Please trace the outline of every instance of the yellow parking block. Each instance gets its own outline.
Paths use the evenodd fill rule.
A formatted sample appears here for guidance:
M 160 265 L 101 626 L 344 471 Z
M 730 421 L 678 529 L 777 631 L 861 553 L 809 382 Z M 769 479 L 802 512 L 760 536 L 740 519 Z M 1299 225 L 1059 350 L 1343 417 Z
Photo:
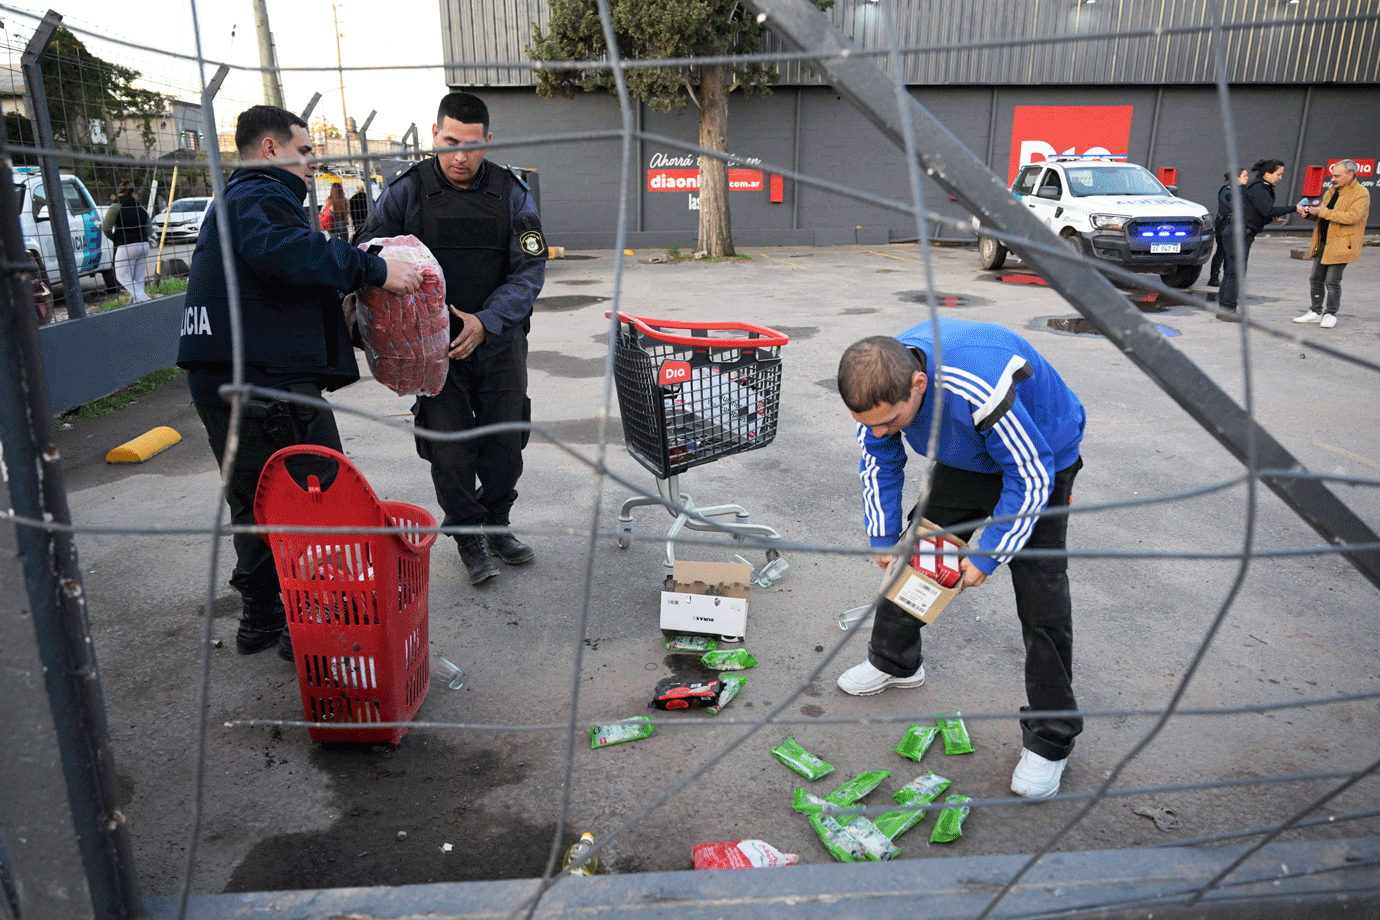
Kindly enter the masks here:
M 180 434 L 170 427 L 160 426 L 111 450 L 106 456 L 107 463 L 143 462 L 183 439 Z

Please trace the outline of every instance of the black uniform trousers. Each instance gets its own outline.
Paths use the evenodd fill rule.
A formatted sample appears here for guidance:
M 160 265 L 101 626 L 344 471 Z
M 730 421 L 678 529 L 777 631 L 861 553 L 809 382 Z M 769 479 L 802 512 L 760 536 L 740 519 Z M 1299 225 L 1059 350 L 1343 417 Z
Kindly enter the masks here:
M 530 421 L 530 402 L 527 398 L 527 337 L 520 327 L 501 339 L 490 334 L 474 353 L 462 360 L 451 360 L 445 386 L 436 397 L 420 396 L 412 408 L 417 426 L 436 432 L 463 432 L 498 423 Z M 475 438 L 445 441 L 416 437 L 418 455 L 429 462 L 438 502 L 444 513 L 443 526 L 473 526 L 508 523 L 508 514 L 517 497 L 516 485 L 523 469 L 522 451 L 528 440 L 528 431 L 506 431 Z
M 1244 227 L 1242 260 L 1238 266 L 1236 263 L 1233 228 L 1228 227 L 1222 238 L 1224 255 L 1223 272 L 1216 302 L 1220 308 L 1233 311 L 1237 309 L 1241 278 L 1245 278 L 1250 251 L 1257 232 Z
M 242 415 L 237 453 L 226 491 L 232 525 L 255 526 L 254 504 L 259 478 L 270 457 L 281 448 L 298 444 L 313 444 L 344 452 L 332 411 L 282 402 L 253 400 Z M 238 561 L 229 583 L 242 597 L 246 607 L 265 608 L 275 605 L 282 595 L 270 548 L 259 534 L 237 534 L 232 538 Z M 196 409 L 206 429 L 210 445 L 218 464 L 223 464 L 230 419 L 230 407 L 197 404 Z M 297 384 L 287 388 L 303 395 L 321 397 L 321 388 L 308 384 Z
M 1072 689 L 1072 619 L 1066 557 L 1023 558 L 1018 556 L 1008 563 L 1026 650 L 1025 681 L 1028 703 L 1021 711 L 1053 711 L 1078 709 Z M 913 510 L 942 528 L 989 519 L 1001 496 L 1003 476 L 968 471 L 938 464 L 927 507 Z M 869 649 L 869 659 L 875 667 L 894 676 L 911 676 L 923 662 L 921 621 L 883 597 L 878 604 Z M 1024 747 L 1052 761 L 1067 758 L 1083 725 L 1080 715 L 1021 719 Z M 1025 549 L 1060 550 L 1066 549 L 1067 515 L 1039 517 Z M 1082 465 L 1081 459 L 1055 475 L 1047 506 L 1060 508 L 1070 503 L 1074 478 Z M 956 534 L 966 541 L 970 538 L 975 526 Z

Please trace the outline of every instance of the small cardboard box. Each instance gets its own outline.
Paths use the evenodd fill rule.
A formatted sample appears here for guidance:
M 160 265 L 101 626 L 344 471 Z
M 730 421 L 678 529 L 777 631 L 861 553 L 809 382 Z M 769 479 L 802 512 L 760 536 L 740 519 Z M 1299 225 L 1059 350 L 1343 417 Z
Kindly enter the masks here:
M 932 623 L 962 589 L 961 582 L 950 588 L 944 587 L 935 579 L 942 569 L 960 571 L 958 550 L 967 547 L 965 542 L 950 535 L 921 536 L 916 554 L 912 556 L 896 555 L 888 568 L 883 584 L 888 584 L 898 568 L 906 569 L 899 580 L 886 594 L 887 598 L 926 624 Z M 926 519 L 921 525 L 921 533 L 939 529 Z
M 750 566 L 742 563 L 719 563 L 692 561 L 675 561 L 673 577 L 673 590 L 663 591 L 661 597 L 660 625 L 662 629 L 679 633 L 701 633 L 738 637 L 744 636 L 749 599 Z

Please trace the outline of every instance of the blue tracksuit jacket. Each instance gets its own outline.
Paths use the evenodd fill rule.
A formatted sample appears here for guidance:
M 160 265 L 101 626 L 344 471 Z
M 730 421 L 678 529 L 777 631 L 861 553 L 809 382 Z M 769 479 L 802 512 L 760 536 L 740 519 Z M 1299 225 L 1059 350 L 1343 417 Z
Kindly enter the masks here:
M 901 433 L 878 440 L 865 425 L 858 425 L 858 437 L 863 449 L 860 472 L 863 488 L 865 528 L 874 549 L 890 549 L 899 540 L 905 525 L 902 504 L 906 451 L 903 438 L 917 454 L 926 455 L 935 405 L 943 383 L 937 462 L 960 469 L 1003 475 L 1003 491 L 992 516 L 996 518 L 1045 509 L 1055 473 L 1077 461 L 1085 422 L 1084 407 L 1048 362 L 1023 338 L 997 325 L 954 319 L 940 319 L 937 325 L 943 348 L 943 372 L 936 380 L 933 323 L 926 321 L 897 336 L 897 340 L 924 353 L 929 384 L 915 421 Z M 983 530 L 975 547 L 991 554 L 971 557 L 974 564 L 988 575 L 1026 543 L 1037 521 L 1033 518 L 989 524 Z

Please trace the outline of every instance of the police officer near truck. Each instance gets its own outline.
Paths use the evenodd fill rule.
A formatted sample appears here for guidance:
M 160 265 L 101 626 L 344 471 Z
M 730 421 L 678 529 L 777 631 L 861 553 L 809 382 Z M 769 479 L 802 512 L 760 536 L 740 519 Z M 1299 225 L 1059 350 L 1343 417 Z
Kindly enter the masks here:
M 243 334 L 244 383 L 314 398 L 358 380 L 359 373 L 342 310 L 342 294 L 372 284 L 396 294 L 408 294 L 420 287 L 421 275 L 411 263 L 383 259 L 313 230 L 302 204 L 316 168 L 305 121 L 282 108 L 260 104 L 240 114 L 234 138 L 243 166 L 234 172 L 205 221 L 192 258 L 177 363 L 188 371 L 189 390 L 217 462 L 223 464 L 231 420 L 231 407 L 219 390 L 233 378 L 230 300 L 218 227 L 228 225 Z M 253 397 L 245 401 L 240 419 L 238 448 L 225 491 L 234 526 L 254 526 L 254 498 L 262 469 L 276 450 L 301 443 L 343 449 L 332 411 L 273 398 Z M 269 546 L 258 533 L 237 533 L 233 539 L 238 561 L 230 583 L 242 596 L 243 608 L 237 634 L 237 652 L 251 655 L 276 646 L 281 657 L 291 661 L 292 652 L 275 564 Z
M 385 189 L 376 203 L 374 217 L 355 235 L 354 242 L 412 234 L 428 247 L 442 267 L 451 317 L 450 365 L 445 386 L 436 397 L 420 396 L 412 407 L 417 427 L 436 432 L 463 432 L 501 423 L 531 422 L 526 363 L 531 311 L 544 282 L 547 251 L 536 206 L 527 184 L 510 168 L 487 162 L 484 148 L 445 149 L 491 142 L 489 111 L 483 101 L 468 92 L 451 92 L 441 99 L 432 133 L 437 153 L 400 174 Z M 504 431 L 459 441 L 440 441 L 417 436 L 418 455 L 428 461 L 446 527 L 509 527 L 528 431 Z M 500 574 L 494 557 L 511 566 L 531 563 L 534 550 L 506 530 L 498 533 L 455 535 L 471 585 L 481 585 Z

